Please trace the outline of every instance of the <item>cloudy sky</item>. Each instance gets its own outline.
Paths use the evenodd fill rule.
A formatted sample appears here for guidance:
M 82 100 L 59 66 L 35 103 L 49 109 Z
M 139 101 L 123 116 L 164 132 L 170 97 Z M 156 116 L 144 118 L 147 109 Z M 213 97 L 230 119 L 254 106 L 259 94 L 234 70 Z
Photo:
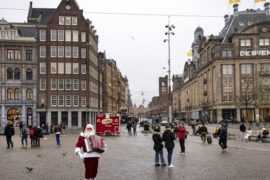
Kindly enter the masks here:
M 165 15 L 170 15 L 170 22 L 176 26 L 174 30 L 175 34 L 171 40 L 171 68 L 172 74 L 182 74 L 184 63 L 188 58 L 187 53 L 191 46 L 194 30 L 199 26 L 204 29 L 204 33 L 207 37 L 212 34 L 217 35 L 224 26 L 224 20 L 223 16 L 226 14 L 232 14 L 232 5 L 228 5 L 228 0 L 77 0 L 80 8 L 84 10 L 84 16 L 90 19 L 95 27 L 99 36 L 99 51 L 106 51 L 107 58 L 116 60 L 117 64 L 123 75 L 128 77 L 133 102 L 138 105 L 142 103 L 144 97 L 145 101 L 144 105 L 148 104 L 153 96 L 158 96 L 158 77 L 167 75 L 168 66 L 168 53 L 167 44 L 162 41 L 166 38 L 165 33 L 165 26 L 168 22 L 168 17 Z M 27 10 L 29 6 L 29 0 L 0 0 L 1 4 L 0 12 L 1 16 L 10 22 L 23 22 L 27 20 Z M 61 0 L 32 0 L 34 8 L 42 7 L 45 8 L 56 8 Z M 243 10 L 253 8 L 259 8 L 263 9 L 263 3 L 259 3 L 254 6 L 253 0 L 242 0 L 238 10 Z M 144 14 L 157 14 L 154 16 L 149 16 Z M 118 12 L 126 15 L 116 15 Z M 132 14 L 142 14 L 140 15 L 130 15 Z

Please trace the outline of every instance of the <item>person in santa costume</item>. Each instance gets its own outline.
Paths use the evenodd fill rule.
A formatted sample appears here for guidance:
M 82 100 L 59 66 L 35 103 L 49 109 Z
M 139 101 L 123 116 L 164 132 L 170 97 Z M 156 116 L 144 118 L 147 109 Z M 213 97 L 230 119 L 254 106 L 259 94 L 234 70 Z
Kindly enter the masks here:
M 84 161 L 85 167 L 85 180 L 94 180 L 98 172 L 98 168 L 99 158 L 101 157 L 100 153 L 93 151 L 89 152 L 87 144 L 86 145 L 87 141 L 91 135 L 95 135 L 95 130 L 92 124 L 87 124 L 85 128 L 84 132 L 81 132 L 77 142 L 76 144 L 75 153 L 77 155 Z M 83 153 L 81 150 L 82 147 Z

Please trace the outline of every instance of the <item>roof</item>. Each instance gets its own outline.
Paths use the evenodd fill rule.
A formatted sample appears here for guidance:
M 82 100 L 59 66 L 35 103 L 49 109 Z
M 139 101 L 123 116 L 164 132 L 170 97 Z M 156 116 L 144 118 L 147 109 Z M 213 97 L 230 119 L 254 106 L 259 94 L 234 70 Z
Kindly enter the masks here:
M 36 28 L 32 27 L 18 27 L 19 32 L 20 36 L 29 37 L 36 37 L 37 32 Z
M 45 25 L 49 22 L 53 15 L 56 10 L 57 9 L 51 8 L 32 8 L 30 13 L 29 14 L 28 18 L 37 19 L 40 17 L 39 24 Z

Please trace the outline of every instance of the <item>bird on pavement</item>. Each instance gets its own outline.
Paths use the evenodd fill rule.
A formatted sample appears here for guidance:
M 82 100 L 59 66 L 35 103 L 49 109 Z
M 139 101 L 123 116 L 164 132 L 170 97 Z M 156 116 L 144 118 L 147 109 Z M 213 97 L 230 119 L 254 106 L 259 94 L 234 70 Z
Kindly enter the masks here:
M 64 156 L 66 156 L 67 152 L 65 152 L 61 154 Z
M 25 168 L 30 172 L 32 172 L 33 168 L 27 167 Z

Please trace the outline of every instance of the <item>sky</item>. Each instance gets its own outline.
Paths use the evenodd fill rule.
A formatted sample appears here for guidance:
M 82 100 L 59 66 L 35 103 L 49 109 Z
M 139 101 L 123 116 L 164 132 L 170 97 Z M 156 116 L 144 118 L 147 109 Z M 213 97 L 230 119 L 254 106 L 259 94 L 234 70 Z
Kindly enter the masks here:
M 188 60 L 187 53 L 190 49 L 193 41 L 195 29 L 199 26 L 203 28 L 205 36 L 217 35 L 224 26 L 224 15 L 233 13 L 232 5 L 228 5 L 228 0 L 77 0 L 79 7 L 83 10 L 85 18 L 90 19 L 95 27 L 99 36 L 99 52 L 106 52 L 106 58 L 115 60 L 122 74 L 128 78 L 132 101 L 137 105 L 142 105 L 145 98 L 144 105 L 147 105 L 151 100 L 153 96 L 158 96 L 158 78 L 168 74 L 168 44 L 162 41 L 167 38 L 165 35 L 166 29 L 165 27 L 168 23 L 168 15 L 170 15 L 170 23 L 177 27 L 173 30 L 175 35 L 171 37 L 171 74 L 183 74 L 184 63 Z M 26 22 L 29 5 L 30 0 L 0 0 L 0 16 L 10 22 Z M 34 8 L 56 8 L 61 0 L 32 0 Z M 253 4 L 254 0 L 241 0 L 239 6 L 239 10 L 264 8 L 262 3 Z M 139 15 L 129 15 L 132 14 L 159 14 L 159 16 Z M 127 14 L 125 15 L 116 15 L 115 13 Z

